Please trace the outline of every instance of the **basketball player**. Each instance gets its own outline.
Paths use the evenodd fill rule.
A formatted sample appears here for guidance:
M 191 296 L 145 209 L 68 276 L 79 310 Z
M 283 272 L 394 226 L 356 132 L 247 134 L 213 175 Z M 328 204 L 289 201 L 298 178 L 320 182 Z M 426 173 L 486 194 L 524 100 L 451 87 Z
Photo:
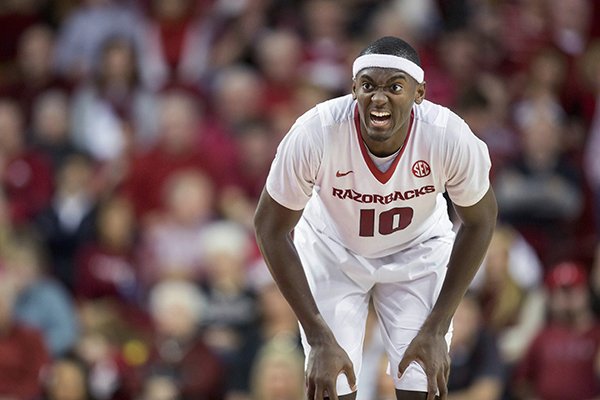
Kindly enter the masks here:
M 384 37 L 370 44 L 353 63 L 352 94 L 319 104 L 299 118 L 280 144 L 255 215 L 257 240 L 274 279 L 299 319 L 306 358 L 307 395 L 309 399 L 354 399 L 361 362 L 362 345 L 369 300 L 373 299 L 390 364 L 398 399 L 446 399 L 449 368 L 448 344 L 451 336 L 451 319 L 486 251 L 495 225 L 497 207 L 489 181 L 490 160 L 486 146 L 474 135 L 464 121 L 447 109 L 426 100 L 424 75 L 417 52 L 400 38 Z M 447 193 L 462 223 L 455 240 L 443 192 Z

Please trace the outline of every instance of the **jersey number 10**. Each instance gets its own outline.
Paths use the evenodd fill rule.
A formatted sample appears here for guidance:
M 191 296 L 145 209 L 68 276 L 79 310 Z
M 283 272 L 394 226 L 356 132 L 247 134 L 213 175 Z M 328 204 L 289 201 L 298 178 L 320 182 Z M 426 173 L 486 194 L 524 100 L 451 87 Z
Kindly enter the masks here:
M 413 215 L 413 209 L 409 207 L 397 207 L 381 212 L 377 219 L 378 233 L 382 235 L 387 235 L 406 228 L 411 223 Z M 373 237 L 375 232 L 376 224 L 375 209 L 360 209 L 360 221 L 359 236 L 364 237 Z

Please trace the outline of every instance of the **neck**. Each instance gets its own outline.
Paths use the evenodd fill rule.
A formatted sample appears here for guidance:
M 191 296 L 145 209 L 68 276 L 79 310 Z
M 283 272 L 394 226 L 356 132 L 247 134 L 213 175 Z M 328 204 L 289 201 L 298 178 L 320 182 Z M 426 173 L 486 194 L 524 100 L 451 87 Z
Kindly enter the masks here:
M 368 150 L 376 157 L 387 157 L 399 151 L 405 144 L 411 125 L 412 118 L 409 118 L 407 122 L 400 128 L 398 132 L 388 139 L 384 141 L 376 141 L 369 138 L 364 132 L 366 131 L 366 127 L 361 122 L 361 136 Z
M 387 139 L 380 141 L 371 139 L 367 134 L 367 129 L 357 108 L 356 107 L 354 119 L 356 129 L 367 149 L 376 157 L 384 157 L 392 155 L 402 148 L 407 138 L 412 127 L 413 119 L 413 111 L 410 112 L 407 119 L 398 130 L 398 131 Z

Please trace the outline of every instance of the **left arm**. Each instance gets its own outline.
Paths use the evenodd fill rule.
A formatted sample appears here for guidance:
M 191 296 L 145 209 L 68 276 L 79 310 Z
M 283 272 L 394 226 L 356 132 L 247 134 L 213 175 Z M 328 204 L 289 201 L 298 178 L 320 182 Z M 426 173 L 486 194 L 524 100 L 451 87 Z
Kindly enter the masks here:
M 439 296 L 430 314 L 425 321 L 417 335 L 408 347 L 398 367 L 399 376 L 403 373 L 412 361 L 419 363 L 423 368 L 427 376 L 428 382 L 428 391 L 427 400 L 433 400 L 438 390 L 442 400 L 447 399 L 447 384 L 450 367 L 450 362 L 445 337 L 456 309 L 480 265 L 485 255 L 495 227 L 497 212 L 497 205 L 491 186 L 482 199 L 471 207 L 454 206 L 456 211 L 462 222 L 447 267 L 447 273 Z

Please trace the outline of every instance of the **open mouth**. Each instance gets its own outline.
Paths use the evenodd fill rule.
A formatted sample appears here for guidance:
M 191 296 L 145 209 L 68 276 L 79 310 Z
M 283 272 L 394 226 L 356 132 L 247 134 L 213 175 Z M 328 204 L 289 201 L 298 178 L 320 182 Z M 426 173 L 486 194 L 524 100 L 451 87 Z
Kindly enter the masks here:
M 388 124 L 390 122 L 391 118 L 391 113 L 387 111 L 371 111 L 370 113 L 370 117 L 371 123 L 375 126 L 384 126 Z

